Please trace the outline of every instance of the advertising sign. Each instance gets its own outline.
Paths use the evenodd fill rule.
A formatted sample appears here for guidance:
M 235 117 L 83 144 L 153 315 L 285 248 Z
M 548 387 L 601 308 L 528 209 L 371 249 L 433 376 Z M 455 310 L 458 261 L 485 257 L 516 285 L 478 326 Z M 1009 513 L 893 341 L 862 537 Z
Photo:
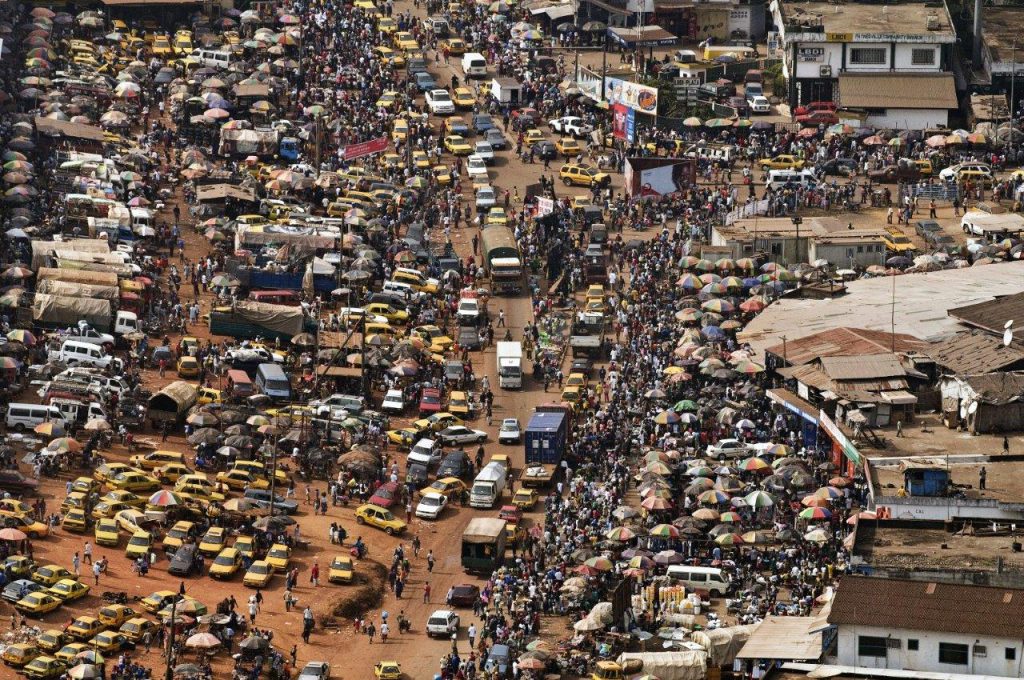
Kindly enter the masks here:
M 627 109 L 626 114 L 626 138 L 628 142 L 632 144 L 636 141 L 635 130 L 636 118 L 635 120 L 636 112 L 632 109 Z
M 606 98 L 610 105 L 621 104 L 635 111 L 656 116 L 658 104 L 658 89 L 618 78 L 606 77 L 605 82 Z
M 613 117 L 612 134 L 616 139 L 627 139 L 627 115 L 629 110 L 624 104 L 614 104 L 610 106 Z
M 643 157 L 627 158 L 625 173 L 625 188 L 628 196 L 638 198 L 653 198 L 680 193 L 696 182 L 694 160 L 690 159 Z
M 349 145 L 344 147 L 344 159 L 347 161 L 366 156 L 384 152 L 388 146 L 388 137 L 379 137 L 367 141 Z
M 831 418 L 823 411 L 821 411 L 818 418 L 820 427 L 831 437 L 834 443 L 853 464 L 859 466 L 862 462 L 862 457 L 855 445 L 843 434 Z

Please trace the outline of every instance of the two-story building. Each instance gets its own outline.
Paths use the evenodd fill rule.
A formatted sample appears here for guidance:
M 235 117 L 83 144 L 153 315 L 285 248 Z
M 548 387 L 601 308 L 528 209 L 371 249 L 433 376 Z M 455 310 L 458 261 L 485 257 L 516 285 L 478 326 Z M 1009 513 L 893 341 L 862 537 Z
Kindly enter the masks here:
M 827 620 L 836 630 L 838 665 L 854 669 L 887 669 L 891 671 L 910 671 L 896 677 L 913 677 L 912 672 L 943 673 L 951 677 L 973 675 L 1021 677 L 1024 673 L 1024 590 L 1019 589 L 846 575 L 840 582 Z
M 774 0 L 769 6 L 782 48 L 784 73 L 787 79 L 789 105 L 794 107 L 816 101 L 833 101 L 843 108 L 857 113 L 864 123 L 871 126 L 921 129 L 948 125 L 948 112 L 958 107 L 955 79 L 952 68 L 953 50 L 957 37 L 944 2 L 901 2 L 886 4 L 807 2 L 786 2 Z

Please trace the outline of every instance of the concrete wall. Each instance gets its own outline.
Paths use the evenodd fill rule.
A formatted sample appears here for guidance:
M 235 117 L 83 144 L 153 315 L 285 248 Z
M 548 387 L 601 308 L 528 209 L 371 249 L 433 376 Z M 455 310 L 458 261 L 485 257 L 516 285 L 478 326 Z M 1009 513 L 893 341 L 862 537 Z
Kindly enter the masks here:
M 851 267 L 855 263 L 864 267 L 875 265 L 883 265 L 885 260 L 885 247 L 878 241 L 874 239 L 860 243 L 825 243 L 811 242 L 808 255 L 810 260 L 824 259 L 840 268 Z
M 909 109 L 889 108 L 883 113 L 870 113 L 865 122 L 869 127 L 885 127 L 905 129 L 925 129 L 938 126 L 948 126 L 949 120 L 949 111 L 945 109 Z
M 1020 640 L 927 631 L 899 630 L 877 627 L 841 625 L 838 628 L 838 660 L 840 665 L 856 666 L 927 672 L 952 673 L 968 675 L 988 675 L 1010 677 L 1021 677 L 1024 646 Z M 899 641 L 899 647 L 888 648 L 886 657 L 858 656 L 858 636 L 881 637 Z M 967 665 L 939 663 L 939 643 L 967 644 L 968 648 Z M 916 640 L 918 650 L 908 650 L 908 640 Z M 985 648 L 983 655 L 970 653 L 976 646 Z M 1006 648 L 1013 649 L 1014 659 L 1009 661 L 1006 657 Z
M 876 496 L 874 499 L 876 511 L 879 507 L 888 507 L 891 518 L 898 519 L 907 519 L 945 521 L 955 518 L 1020 522 L 1024 521 L 1024 504 L 1002 503 L 993 499 L 972 500 L 956 498 Z

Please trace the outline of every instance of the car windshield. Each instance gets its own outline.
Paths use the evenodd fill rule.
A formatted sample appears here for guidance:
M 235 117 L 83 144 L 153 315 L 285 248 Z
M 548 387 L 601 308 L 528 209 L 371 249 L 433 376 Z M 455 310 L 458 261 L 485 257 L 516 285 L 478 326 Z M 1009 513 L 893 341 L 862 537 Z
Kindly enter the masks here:
M 288 555 L 287 549 L 281 548 L 276 548 L 269 551 L 268 556 L 275 557 L 287 557 Z
M 270 568 L 269 565 L 257 564 L 253 564 L 249 570 L 255 574 L 267 574 Z
M 131 538 L 129 542 L 130 545 L 149 545 L 149 537 L 140 537 L 136 536 Z
M 215 564 L 222 565 L 226 566 L 234 564 L 235 559 L 231 556 L 225 556 L 221 555 L 216 558 L 214 562 Z
M 421 502 L 425 505 L 430 506 L 439 506 L 442 502 L 440 497 L 427 496 L 423 498 Z
M 351 569 L 351 564 L 349 561 L 339 558 L 335 558 L 332 564 L 332 568 L 343 569 Z

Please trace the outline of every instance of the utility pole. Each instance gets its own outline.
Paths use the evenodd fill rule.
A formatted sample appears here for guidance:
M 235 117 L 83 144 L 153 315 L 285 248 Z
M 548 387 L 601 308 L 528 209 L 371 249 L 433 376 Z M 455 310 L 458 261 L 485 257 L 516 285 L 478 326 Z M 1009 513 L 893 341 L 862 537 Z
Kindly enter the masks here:
M 176 620 L 176 603 L 179 595 L 175 595 L 172 599 L 170 618 L 170 629 L 166 654 L 166 665 L 165 680 L 173 680 L 173 654 Z
M 1011 82 L 1009 108 L 1009 115 L 1010 127 L 1013 128 L 1015 120 L 1015 86 L 1016 64 L 1015 54 L 1016 46 L 1016 38 L 1012 42 L 1011 59 Z M 1008 133 L 1008 141 L 1012 143 L 1011 133 Z

